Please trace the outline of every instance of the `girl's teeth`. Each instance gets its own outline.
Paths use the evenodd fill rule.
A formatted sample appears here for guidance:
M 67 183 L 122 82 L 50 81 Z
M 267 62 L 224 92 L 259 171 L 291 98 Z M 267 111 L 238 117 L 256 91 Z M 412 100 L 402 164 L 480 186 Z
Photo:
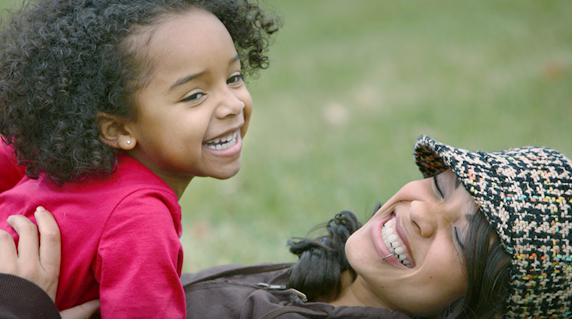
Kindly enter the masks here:
M 411 261 L 407 259 L 407 255 L 405 254 L 405 250 L 398 241 L 398 236 L 394 233 L 394 229 L 395 219 L 386 222 L 382 229 L 382 234 L 383 240 L 385 244 L 388 248 L 390 252 L 394 255 L 397 260 L 401 262 L 404 266 L 410 267 Z
M 221 138 L 217 138 L 213 140 L 206 143 L 205 146 L 208 148 L 216 150 L 220 150 L 228 148 L 236 144 L 238 133 L 238 131 Z

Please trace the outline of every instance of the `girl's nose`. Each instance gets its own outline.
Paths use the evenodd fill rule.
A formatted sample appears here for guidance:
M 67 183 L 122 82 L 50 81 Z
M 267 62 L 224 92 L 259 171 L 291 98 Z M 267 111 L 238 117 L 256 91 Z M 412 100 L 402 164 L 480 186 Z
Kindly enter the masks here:
M 230 116 L 233 117 L 238 115 L 242 112 L 245 107 L 245 103 L 241 100 L 232 92 L 232 91 L 228 90 L 222 94 L 225 94 L 221 100 L 216 112 L 217 117 L 222 119 Z
M 414 227 L 416 227 L 419 232 L 421 236 L 428 238 L 434 235 L 437 229 L 439 223 L 438 218 L 440 218 L 440 214 L 434 210 L 434 204 L 423 201 L 418 201 L 416 200 L 411 202 L 410 207 L 409 218 Z

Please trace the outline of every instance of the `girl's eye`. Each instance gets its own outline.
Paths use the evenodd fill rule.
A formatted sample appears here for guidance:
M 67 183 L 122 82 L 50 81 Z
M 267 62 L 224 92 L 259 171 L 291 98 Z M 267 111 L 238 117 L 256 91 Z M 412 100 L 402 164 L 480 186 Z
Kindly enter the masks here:
M 242 74 L 238 74 L 238 75 L 231 76 L 227 81 L 227 84 L 231 84 L 236 83 L 243 81 L 244 76 Z
M 202 93 L 196 93 L 182 100 L 185 102 L 191 102 L 200 99 L 200 98 L 205 95 Z

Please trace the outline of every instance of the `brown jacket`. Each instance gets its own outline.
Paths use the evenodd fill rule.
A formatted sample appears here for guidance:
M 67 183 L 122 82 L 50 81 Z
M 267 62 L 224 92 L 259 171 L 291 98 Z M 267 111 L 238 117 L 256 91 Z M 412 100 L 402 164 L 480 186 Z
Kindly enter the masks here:
M 292 289 L 286 289 L 291 264 L 271 264 L 246 267 L 231 265 L 210 268 L 195 274 L 184 274 L 181 279 L 185 290 L 187 305 L 187 315 L 189 319 L 200 318 L 273 319 L 271 318 L 289 319 L 324 318 L 322 319 L 353 318 L 404 319 L 411 319 L 407 315 L 385 309 L 369 307 L 334 307 L 326 303 L 306 302 L 304 294 Z
M 195 274 L 184 274 L 181 278 L 185 291 L 187 307 L 187 318 L 214 319 L 270 319 L 274 318 L 285 319 L 326 319 L 359 318 L 396 319 L 411 319 L 406 315 L 385 309 L 369 307 L 334 307 L 326 303 L 306 302 L 304 294 L 292 289 L 286 289 L 291 264 L 272 264 L 245 267 L 237 265 L 228 265 L 210 268 Z M 55 305 L 43 290 L 29 281 L 12 275 L 0 274 L 0 318 L 39 318 L 53 319 L 61 318 Z

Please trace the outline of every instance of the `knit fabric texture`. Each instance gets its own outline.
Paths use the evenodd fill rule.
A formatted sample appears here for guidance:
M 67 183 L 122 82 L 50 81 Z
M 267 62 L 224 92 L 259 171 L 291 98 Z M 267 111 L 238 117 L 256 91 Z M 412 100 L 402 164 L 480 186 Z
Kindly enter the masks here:
M 512 257 L 511 284 L 510 296 L 506 302 L 508 312 L 504 318 L 572 318 L 572 248 L 570 244 L 572 225 L 572 162 L 562 154 L 552 149 L 541 147 L 524 147 L 495 152 L 477 152 L 451 147 L 426 136 L 422 136 L 417 140 L 414 150 L 415 162 L 425 177 L 431 177 L 450 168 L 458 177 L 466 189 L 473 197 L 501 239 L 505 249 Z

